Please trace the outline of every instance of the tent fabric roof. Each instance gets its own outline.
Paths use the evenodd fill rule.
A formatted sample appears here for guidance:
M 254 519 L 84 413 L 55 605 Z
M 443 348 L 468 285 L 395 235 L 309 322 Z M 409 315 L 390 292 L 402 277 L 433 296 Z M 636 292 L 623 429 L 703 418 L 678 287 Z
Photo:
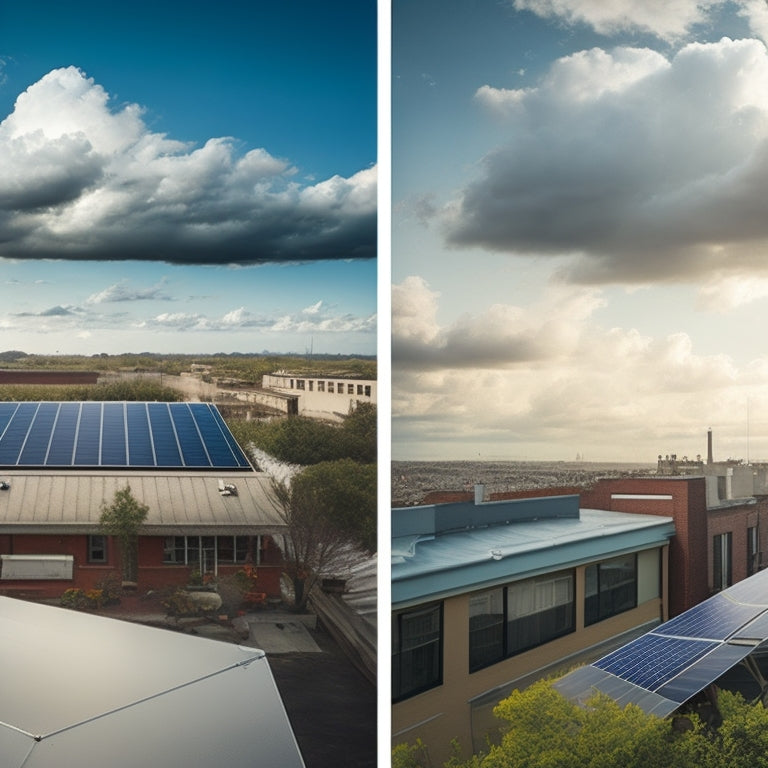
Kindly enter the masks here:
M 150 508 L 141 532 L 147 535 L 196 535 L 272 533 L 282 531 L 285 525 L 272 494 L 270 476 L 262 473 L 190 472 L 185 473 L 128 471 L 8 470 L 0 474 L 10 487 L 0 491 L 0 533 L 97 533 L 102 504 L 111 502 L 116 491 L 129 486 L 136 499 Z M 234 485 L 237 493 L 222 495 L 219 488 L 220 482 Z
M 263 651 L 0 596 L 0 651 L 3 691 L 0 701 L 0 752 L 4 768 L 78 768 L 83 765 L 108 765 L 112 768 L 131 768 L 143 764 L 166 768 L 187 768 L 191 766 L 256 765 L 266 768 L 302 768 L 303 761 Z

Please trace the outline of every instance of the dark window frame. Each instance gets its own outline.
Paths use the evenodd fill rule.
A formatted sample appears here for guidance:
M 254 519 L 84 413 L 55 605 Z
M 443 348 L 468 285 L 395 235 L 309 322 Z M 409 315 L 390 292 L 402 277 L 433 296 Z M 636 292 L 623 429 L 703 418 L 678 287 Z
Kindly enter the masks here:
M 395 614 L 392 619 L 393 642 L 392 647 L 392 697 L 393 703 L 405 700 L 443 684 L 444 642 L 444 618 L 443 603 L 439 602 L 415 607 Z M 404 630 L 404 625 L 409 618 L 414 621 L 431 616 L 437 619 L 436 637 L 405 648 L 407 640 L 412 639 Z M 416 675 L 421 674 L 421 679 Z
M 585 569 L 585 584 L 584 627 L 591 626 L 612 617 L 636 608 L 638 603 L 638 563 L 637 552 L 630 555 L 623 555 L 587 565 Z M 627 559 L 629 556 L 632 562 L 633 579 L 616 582 L 615 573 L 611 571 L 615 564 Z M 587 583 L 590 569 L 595 569 L 596 590 L 595 594 L 589 594 Z
M 108 543 L 108 537 L 105 535 L 89 535 L 87 544 L 88 550 L 87 562 L 97 564 L 103 564 L 107 563 L 109 558 Z
M 713 580 L 712 584 L 714 592 L 719 592 L 733 584 L 733 571 L 732 532 L 725 532 L 723 533 L 714 535 L 712 541 L 713 563 Z
M 751 576 L 757 572 L 759 568 L 759 554 L 758 531 L 757 526 L 749 526 L 747 529 L 747 576 Z
M 478 598 L 501 590 L 503 617 L 489 622 L 475 621 L 474 626 L 470 615 L 468 672 L 472 673 L 487 667 L 546 644 L 576 631 L 576 569 L 566 569 L 518 581 L 476 593 L 472 597 Z M 526 589 L 530 590 L 529 601 L 533 609 L 514 616 L 510 615 L 510 599 L 512 590 L 519 592 Z M 567 581 L 568 597 L 567 601 L 558 601 L 556 595 L 558 587 L 557 582 Z M 541 590 L 552 589 L 552 604 L 541 606 Z M 496 650 L 492 651 L 494 634 Z M 478 639 L 480 644 L 473 644 L 473 638 Z

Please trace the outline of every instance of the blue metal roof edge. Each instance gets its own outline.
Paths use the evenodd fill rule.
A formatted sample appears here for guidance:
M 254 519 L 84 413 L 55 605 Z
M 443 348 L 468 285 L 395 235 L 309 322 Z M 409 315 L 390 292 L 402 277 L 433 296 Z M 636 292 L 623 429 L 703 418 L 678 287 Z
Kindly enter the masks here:
M 391 587 L 391 603 L 394 608 L 445 598 L 555 571 L 562 570 L 634 551 L 641 551 L 666 544 L 675 533 L 674 523 L 668 518 L 659 517 L 657 525 L 649 525 L 637 530 L 599 535 L 586 539 L 553 544 L 549 547 L 528 552 L 517 552 L 496 560 L 489 554 L 486 560 L 463 564 L 454 564 L 427 572 L 398 576 L 393 568 Z
M 471 501 L 395 508 L 391 510 L 392 538 L 416 535 L 431 535 L 450 531 L 532 520 L 565 518 L 578 520 L 580 512 L 579 507 L 580 500 L 578 495 L 560 495 L 477 503 Z

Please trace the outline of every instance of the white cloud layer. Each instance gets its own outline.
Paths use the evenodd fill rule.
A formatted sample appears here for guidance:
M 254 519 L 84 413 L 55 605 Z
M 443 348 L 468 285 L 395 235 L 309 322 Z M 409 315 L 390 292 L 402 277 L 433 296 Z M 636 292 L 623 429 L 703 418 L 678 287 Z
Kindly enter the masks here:
M 149 130 L 143 121 L 141 108 L 132 104 L 113 110 L 106 91 L 74 66 L 52 71 L 18 97 L 13 111 L 0 126 L 0 258 L 134 259 L 189 263 L 250 263 L 374 257 L 376 238 L 376 167 L 365 169 L 348 178 L 336 176 L 305 187 L 294 180 L 296 169 L 260 148 L 240 154 L 233 138 L 212 138 L 198 149 Z
M 687 35 L 692 27 L 705 21 L 711 9 L 724 4 L 723 0 L 628 0 L 512 0 L 515 10 L 527 10 L 545 18 L 557 18 L 569 24 L 579 23 L 588 25 L 600 34 L 607 35 L 628 31 L 649 33 L 665 40 L 674 40 Z
M 593 460 L 654 461 L 658 453 L 701 451 L 706 426 L 713 426 L 722 437 L 721 450 L 743 456 L 742 417 L 749 397 L 756 415 L 768 407 L 768 357 L 758 350 L 751 361 L 738 366 L 728 354 L 700 354 L 689 333 L 677 331 L 655 339 L 632 328 L 602 327 L 594 316 L 602 304 L 601 292 L 594 289 L 551 287 L 530 307 L 495 305 L 478 314 L 462 316 L 444 327 L 437 323 L 438 297 L 421 278 L 411 277 L 394 287 L 393 315 L 393 458 L 412 456 L 410 445 L 418 446 L 423 458 L 472 458 L 479 450 L 492 452 L 497 457 L 568 459 L 580 451 Z M 768 457 L 767 423 L 754 419 L 755 449 Z M 408 308 L 422 307 L 420 332 L 411 333 Z M 725 443 L 726 436 L 737 439 L 731 447 Z
M 557 60 L 537 87 L 524 90 L 504 90 L 486 86 L 478 90 L 476 99 L 502 115 L 510 139 L 484 157 L 478 175 L 442 213 L 449 242 L 511 253 L 572 255 L 570 266 L 562 275 L 571 281 L 591 284 L 695 280 L 716 272 L 742 277 L 767 271 L 768 209 L 768 52 L 761 41 L 723 39 L 715 44 L 687 44 L 670 60 L 648 49 L 591 49 Z

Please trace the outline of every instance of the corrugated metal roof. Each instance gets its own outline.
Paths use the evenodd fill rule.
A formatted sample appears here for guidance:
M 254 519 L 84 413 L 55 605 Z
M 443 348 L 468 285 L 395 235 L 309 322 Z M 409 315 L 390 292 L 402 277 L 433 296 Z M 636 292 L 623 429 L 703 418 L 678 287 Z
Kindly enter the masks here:
M 271 490 L 271 476 L 260 473 L 165 472 L 115 471 L 37 471 L 7 470 L 0 477 L 11 487 L 0 491 L 0 533 L 97 533 L 103 504 L 111 504 L 116 491 L 129 486 L 133 497 L 150 508 L 141 532 L 149 535 L 179 535 L 257 533 L 278 532 L 286 528 Z M 223 496 L 219 489 L 220 482 L 235 485 L 237 493 Z

